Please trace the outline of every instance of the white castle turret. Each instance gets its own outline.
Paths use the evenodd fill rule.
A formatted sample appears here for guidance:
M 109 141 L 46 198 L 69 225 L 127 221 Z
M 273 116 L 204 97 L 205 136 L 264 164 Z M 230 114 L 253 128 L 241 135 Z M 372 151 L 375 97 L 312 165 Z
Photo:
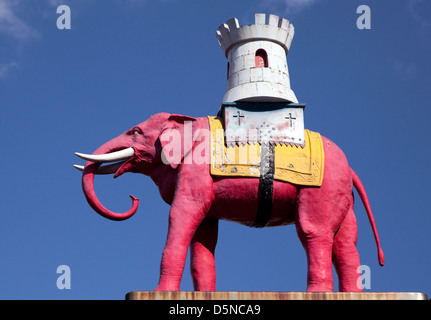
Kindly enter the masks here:
M 297 99 L 291 88 L 286 56 L 289 50 L 294 34 L 294 27 L 284 18 L 280 20 L 278 16 L 270 15 L 266 24 L 266 14 L 255 14 L 255 24 L 240 27 L 237 19 L 233 18 L 227 21 L 227 24 L 222 24 L 216 32 L 218 41 L 228 60 L 227 90 L 221 102 L 245 101 L 250 102 L 289 102 L 298 103 Z

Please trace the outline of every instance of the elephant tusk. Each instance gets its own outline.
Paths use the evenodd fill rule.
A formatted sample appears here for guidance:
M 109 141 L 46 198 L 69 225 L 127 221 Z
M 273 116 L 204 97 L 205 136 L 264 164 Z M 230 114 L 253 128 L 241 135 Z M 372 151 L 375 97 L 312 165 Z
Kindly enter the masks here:
M 74 166 L 77 170 L 82 171 L 84 170 L 84 166 L 74 164 Z
M 134 149 L 131 147 L 125 149 L 105 154 L 97 155 L 90 155 L 76 152 L 75 154 L 79 157 L 83 159 L 88 161 L 99 162 L 113 162 L 128 159 L 134 155 Z
M 118 163 L 112 164 L 104 166 L 99 167 L 96 171 L 95 174 L 114 174 L 121 166 L 124 162 L 120 162 Z M 76 165 L 75 163 L 74 167 L 79 170 L 82 171 L 83 171 L 85 167 L 81 165 Z

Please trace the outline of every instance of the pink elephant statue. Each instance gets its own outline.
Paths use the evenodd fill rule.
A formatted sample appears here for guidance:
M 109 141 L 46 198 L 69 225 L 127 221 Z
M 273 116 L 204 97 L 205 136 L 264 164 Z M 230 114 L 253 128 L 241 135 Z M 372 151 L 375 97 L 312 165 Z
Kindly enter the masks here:
M 76 166 L 83 171 L 82 186 L 86 198 L 91 207 L 102 216 L 114 220 L 125 220 L 137 212 L 139 200 L 131 195 L 133 204 L 130 210 L 124 213 L 114 213 L 103 206 L 96 197 L 93 185 L 95 174 L 114 174 L 115 178 L 126 172 L 141 173 L 150 176 L 157 186 L 164 201 L 170 205 L 168 234 L 161 261 L 159 282 L 156 290 L 179 291 L 188 248 L 191 249 L 191 272 L 195 291 L 215 291 L 215 252 L 217 240 L 219 219 L 229 220 L 251 227 L 256 220 L 259 199 L 258 194 L 259 178 L 211 176 L 209 161 L 186 160 L 190 150 L 209 150 L 209 138 L 202 138 L 187 142 L 183 134 L 185 122 L 190 123 L 193 136 L 198 130 L 209 131 L 209 121 L 207 117 L 199 118 L 159 113 L 101 146 L 92 155 L 76 154 L 87 161 L 85 167 Z M 307 281 L 307 291 L 333 291 L 332 263 L 338 275 L 340 291 L 362 291 L 357 284 L 360 259 L 356 248 L 357 236 L 357 225 L 354 213 L 353 185 L 357 189 L 368 215 L 378 248 L 378 262 L 383 265 L 384 259 L 371 209 L 362 183 L 350 167 L 342 150 L 330 140 L 322 136 L 325 161 L 322 187 L 310 187 L 298 186 L 275 180 L 273 184 L 272 208 L 265 226 L 280 226 L 294 223 L 301 242 L 306 252 L 308 268 Z M 167 161 L 168 155 L 164 154 L 166 144 L 173 142 L 163 138 L 163 134 L 173 130 L 180 133 L 178 143 L 184 144 L 177 161 Z M 102 166 L 103 162 L 122 161 Z

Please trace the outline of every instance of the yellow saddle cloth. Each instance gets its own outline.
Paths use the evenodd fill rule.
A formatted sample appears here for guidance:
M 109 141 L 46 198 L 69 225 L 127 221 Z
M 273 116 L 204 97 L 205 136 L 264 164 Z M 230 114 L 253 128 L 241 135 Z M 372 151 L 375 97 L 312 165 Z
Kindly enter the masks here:
M 305 148 L 290 145 L 278 144 L 275 147 L 274 162 L 274 179 L 287 182 L 298 185 L 309 186 L 321 186 L 323 178 L 324 164 L 324 154 L 322 140 L 319 133 L 305 130 Z M 209 120 L 211 133 L 211 174 L 215 176 L 229 176 L 260 177 L 260 143 L 230 146 L 226 146 L 224 140 L 224 132 L 222 123 L 219 118 L 208 116 Z

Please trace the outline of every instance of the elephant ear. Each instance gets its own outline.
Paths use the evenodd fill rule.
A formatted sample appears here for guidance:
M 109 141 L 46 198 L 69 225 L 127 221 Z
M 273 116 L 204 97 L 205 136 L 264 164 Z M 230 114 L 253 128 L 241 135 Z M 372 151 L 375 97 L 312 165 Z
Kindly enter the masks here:
M 188 157 L 194 145 L 194 133 L 198 128 L 198 123 L 195 118 L 181 115 L 173 114 L 169 118 L 160 136 L 160 140 L 162 149 L 162 160 L 165 164 L 169 164 L 175 170 L 182 162 L 190 164 L 192 163 L 192 156 Z

